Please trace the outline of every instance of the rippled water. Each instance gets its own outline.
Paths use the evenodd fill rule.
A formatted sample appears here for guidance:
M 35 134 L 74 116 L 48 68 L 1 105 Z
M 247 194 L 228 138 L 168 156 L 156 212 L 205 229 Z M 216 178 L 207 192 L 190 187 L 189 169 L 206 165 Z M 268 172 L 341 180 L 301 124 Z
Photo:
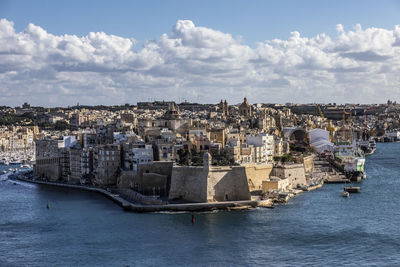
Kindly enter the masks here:
M 175 213 L 139 214 L 123 212 L 120 207 L 98 194 L 29 184 L 21 182 L 0 181 L 0 266 L 168 266 L 172 265 L 221 266 L 276 265 L 280 266 L 373 265 L 398 265 L 400 261 L 400 193 L 400 143 L 379 144 L 375 154 L 367 158 L 366 169 L 369 177 L 360 184 L 362 193 L 351 195 L 348 199 L 340 197 L 343 185 L 327 185 L 316 191 L 305 193 L 294 198 L 288 204 L 279 206 L 274 209 L 258 209 L 250 211 L 218 212 L 196 214 L 196 223 L 191 225 L 191 213 Z M 50 204 L 50 209 L 45 208 L 48 200 Z

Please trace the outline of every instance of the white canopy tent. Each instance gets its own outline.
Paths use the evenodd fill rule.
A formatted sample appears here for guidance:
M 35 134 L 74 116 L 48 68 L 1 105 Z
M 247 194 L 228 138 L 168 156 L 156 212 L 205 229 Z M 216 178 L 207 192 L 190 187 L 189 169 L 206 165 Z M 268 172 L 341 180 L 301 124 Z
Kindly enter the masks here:
M 310 139 L 310 145 L 319 153 L 323 152 L 324 151 L 328 151 L 333 152 L 334 148 L 334 144 L 329 140 L 329 131 L 322 129 L 314 129 L 309 131 Z

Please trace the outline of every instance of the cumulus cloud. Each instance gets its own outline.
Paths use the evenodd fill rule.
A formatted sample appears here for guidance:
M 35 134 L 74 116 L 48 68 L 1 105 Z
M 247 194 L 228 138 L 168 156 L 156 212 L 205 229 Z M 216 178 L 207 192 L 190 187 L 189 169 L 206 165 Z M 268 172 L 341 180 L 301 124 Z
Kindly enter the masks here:
M 133 103 L 151 98 L 176 100 L 185 98 L 189 101 L 215 103 L 222 98 L 237 104 L 245 95 L 252 102 L 382 102 L 389 98 L 398 98 L 400 56 L 400 25 L 391 30 L 379 28 L 362 28 L 360 24 L 348 31 L 340 24 L 336 26 L 337 36 L 332 37 L 322 33 L 313 37 L 304 37 L 298 32 L 291 32 L 287 40 L 273 39 L 258 43 L 252 48 L 230 34 L 209 28 L 196 26 L 191 20 L 180 20 L 172 27 L 171 31 L 152 41 L 148 41 L 140 48 L 136 48 L 136 39 L 125 38 L 101 32 L 91 33 L 81 37 L 74 35 L 54 35 L 37 25 L 29 24 L 24 31 L 15 32 L 14 23 L 6 19 L 0 19 L 0 105 L 19 105 L 26 101 L 36 105 L 52 106 L 73 104 L 77 102 L 88 104 L 112 104 Z

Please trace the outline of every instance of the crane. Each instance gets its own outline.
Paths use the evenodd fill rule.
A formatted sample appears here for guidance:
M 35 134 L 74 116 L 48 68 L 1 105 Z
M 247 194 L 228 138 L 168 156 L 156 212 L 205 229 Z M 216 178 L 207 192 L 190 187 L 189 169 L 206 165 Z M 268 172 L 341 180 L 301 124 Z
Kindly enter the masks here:
M 342 136 L 344 141 L 346 139 L 345 134 L 345 127 L 346 119 L 346 115 L 349 115 L 348 119 L 349 127 L 349 141 L 352 142 L 351 125 L 351 112 L 347 112 L 346 109 L 346 107 L 343 108 L 342 125 Z
M 332 125 L 331 122 L 331 120 L 328 120 L 328 126 L 326 128 L 329 132 L 330 143 L 331 142 L 333 142 L 333 133 L 335 129 Z M 325 123 L 327 119 L 325 117 L 319 104 L 316 104 L 317 107 L 320 115 L 322 118 Z

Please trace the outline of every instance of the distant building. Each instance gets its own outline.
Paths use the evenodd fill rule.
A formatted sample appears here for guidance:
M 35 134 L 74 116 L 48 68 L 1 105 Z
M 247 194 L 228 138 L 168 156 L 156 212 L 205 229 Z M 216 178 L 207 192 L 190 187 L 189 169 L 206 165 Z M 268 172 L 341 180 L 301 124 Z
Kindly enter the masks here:
M 73 146 L 78 143 L 75 136 L 65 136 L 58 139 L 51 139 L 35 140 L 35 149 L 36 163 L 34 166 L 34 172 L 37 176 L 46 178 L 52 181 L 56 181 L 60 179 L 64 181 L 68 181 L 70 172 L 70 161 L 69 148 Z
M 118 171 L 120 167 L 121 158 L 120 153 L 120 145 L 107 144 L 105 145 L 100 145 L 95 148 L 94 153 L 94 164 L 95 184 L 100 186 L 115 185 L 117 181 L 117 177 Z
M 134 114 L 132 113 L 122 113 L 121 115 L 120 113 L 121 120 L 122 122 L 134 124 L 132 125 L 136 126 L 136 118 Z
M 227 117 L 229 115 L 229 111 L 228 104 L 226 100 L 223 102 L 221 98 L 221 102 L 219 104 L 219 112 L 221 112 L 224 117 Z
M 78 144 L 76 144 L 69 149 L 70 170 L 70 172 L 68 182 L 79 184 L 81 180 L 83 171 L 82 170 L 82 147 Z
M 239 107 L 239 115 L 244 117 L 248 118 L 252 116 L 252 107 L 248 102 L 246 97 L 245 97 L 243 102 Z
M 248 146 L 253 146 L 254 148 L 253 162 L 255 163 L 259 163 L 272 162 L 274 153 L 274 137 L 271 135 L 263 134 L 260 134 L 256 135 L 247 135 L 246 137 Z
M 143 143 L 124 143 L 123 146 L 123 161 L 124 159 L 123 165 L 126 170 L 136 170 L 137 166 L 135 165 L 146 164 L 152 164 L 153 162 L 153 152 L 152 145 Z

